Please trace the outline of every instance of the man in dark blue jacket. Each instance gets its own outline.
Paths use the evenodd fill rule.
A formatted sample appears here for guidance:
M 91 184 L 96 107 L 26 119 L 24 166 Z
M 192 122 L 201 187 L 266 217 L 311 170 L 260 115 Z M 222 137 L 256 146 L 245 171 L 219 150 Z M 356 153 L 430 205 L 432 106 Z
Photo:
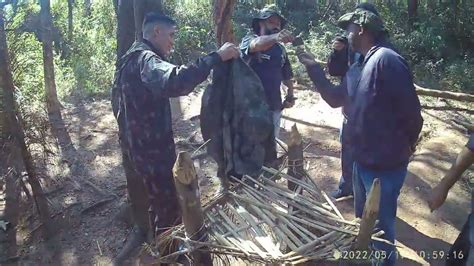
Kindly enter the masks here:
M 405 59 L 392 49 L 384 40 L 386 33 L 381 18 L 371 11 L 358 8 L 353 12 L 346 14 L 339 19 L 338 25 L 348 31 L 348 38 L 351 49 L 362 54 L 364 59 L 360 76 L 354 87 L 349 85 L 346 96 L 350 103 L 350 119 L 347 125 L 353 145 L 354 166 L 353 173 L 355 211 L 356 217 L 361 217 L 367 194 L 375 178 L 379 178 L 381 182 L 381 200 L 377 227 L 385 232 L 384 238 L 391 242 L 395 242 L 395 221 L 398 197 L 406 176 L 409 159 L 412 154 L 423 123 L 420 104 L 414 86 L 411 72 Z M 324 77 L 324 72 L 309 53 L 299 53 L 299 59 L 305 65 L 312 80 L 318 89 L 332 86 Z M 375 242 L 374 247 L 385 252 L 384 265 L 391 265 L 395 264 L 396 254 L 394 246 L 379 242 Z

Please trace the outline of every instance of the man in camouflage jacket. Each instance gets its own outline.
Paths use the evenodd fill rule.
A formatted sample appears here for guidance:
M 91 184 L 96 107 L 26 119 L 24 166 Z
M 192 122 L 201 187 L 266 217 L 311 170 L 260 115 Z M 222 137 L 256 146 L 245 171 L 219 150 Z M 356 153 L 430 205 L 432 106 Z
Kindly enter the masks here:
M 178 222 L 180 217 L 179 207 L 173 181 L 172 168 L 176 158 L 172 127 L 171 112 L 169 98 L 183 96 L 193 91 L 195 87 L 207 78 L 213 66 L 220 62 L 239 57 L 239 50 L 232 44 L 226 43 L 217 51 L 200 58 L 194 63 L 184 66 L 177 66 L 165 61 L 171 51 L 174 43 L 174 35 L 176 31 L 176 23 L 169 17 L 152 13 L 145 16 L 143 24 L 143 41 L 134 43 L 124 56 L 118 62 L 112 93 L 112 102 L 113 110 L 119 126 L 119 135 L 123 151 L 130 159 L 132 167 L 143 179 L 135 182 L 144 182 L 146 187 L 150 206 L 150 219 L 155 235 Z

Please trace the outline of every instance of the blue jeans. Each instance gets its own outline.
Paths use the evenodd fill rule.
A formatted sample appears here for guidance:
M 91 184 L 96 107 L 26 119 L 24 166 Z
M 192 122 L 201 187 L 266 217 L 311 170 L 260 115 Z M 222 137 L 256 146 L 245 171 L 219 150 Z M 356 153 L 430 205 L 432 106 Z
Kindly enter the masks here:
M 354 160 L 351 151 L 351 144 L 349 139 L 349 135 L 346 128 L 346 121 L 345 118 L 340 131 L 341 153 L 341 163 L 342 173 L 340 179 L 338 188 L 342 195 L 348 195 L 353 194 L 353 186 L 352 182 L 353 166 Z
M 274 128 L 274 132 L 275 138 L 277 138 L 279 137 L 280 127 L 282 112 L 280 111 L 272 111 L 272 117 Z
M 379 177 L 381 186 L 381 191 L 380 206 L 379 210 L 377 228 L 383 230 L 385 234 L 381 237 L 393 243 L 395 240 L 395 223 L 397 207 L 397 200 L 404 182 L 407 172 L 407 164 L 394 169 L 388 170 L 372 170 L 355 162 L 353 172 L 354 199 L 355 211 L 355 216 L 361 218 L 366 200 L 366 197 L 371 188 L 374 179 Z M 386 252 L 387 258 L 382 265 L 394 265 L 396 260 L 395 247 L 387 244 L 376 241 L 374 241 L 373 245 L 376 249 L 381 250 Z

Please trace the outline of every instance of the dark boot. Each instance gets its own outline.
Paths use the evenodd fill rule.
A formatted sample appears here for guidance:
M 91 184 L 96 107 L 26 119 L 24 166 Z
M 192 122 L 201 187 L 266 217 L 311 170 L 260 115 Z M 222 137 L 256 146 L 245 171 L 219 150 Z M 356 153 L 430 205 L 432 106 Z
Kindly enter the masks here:
M 138 250 L 138 249 L 142 244 L 146 242 L 147 238 L 147 231 L 135 225 L 131 232 L 127 238 L 127 240 L 123 248 L 116 257 L 113 262 L 113 265 L 117 266 L 119 265 L 123 265 L 123 264 L 126 260 L 130 258 L 133 253 Z

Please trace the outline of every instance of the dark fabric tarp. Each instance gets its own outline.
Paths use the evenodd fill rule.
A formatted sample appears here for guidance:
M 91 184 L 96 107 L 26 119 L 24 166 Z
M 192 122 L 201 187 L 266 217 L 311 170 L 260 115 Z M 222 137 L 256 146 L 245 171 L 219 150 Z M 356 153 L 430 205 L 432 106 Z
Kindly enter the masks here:
M 240 176 L 245 174 L 254 175 L 260 171 L 265 159 L 265 151 L 264 144 L 274 140 L 271 113 L 265 100 L 264 90 L 260 80 L 253 70 L 240 58 L 214 66 L 212 84 L 207 87 L 202 98 L 201 112 L 200 119 L 202 134 L 205 141 L 210 140 L 207 146 L 207 151 L 219 166 L 218 176 L 222 177 L 232 175 Z

